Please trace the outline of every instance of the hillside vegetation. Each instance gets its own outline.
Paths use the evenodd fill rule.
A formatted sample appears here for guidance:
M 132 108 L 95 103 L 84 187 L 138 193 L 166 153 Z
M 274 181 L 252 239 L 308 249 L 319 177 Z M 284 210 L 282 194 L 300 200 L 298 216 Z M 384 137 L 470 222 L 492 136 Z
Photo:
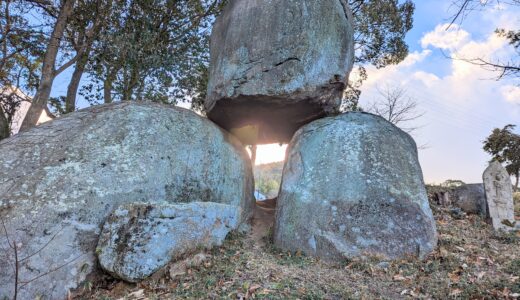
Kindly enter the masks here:
M 283 166 L 284 162 L 273 162 L 275 163 L 266 164 L 255 166 L 254 170 L 255 184 L 255 189 L 259 191 L 268 198 L 273 198 L 277 196 L 281 181 Z

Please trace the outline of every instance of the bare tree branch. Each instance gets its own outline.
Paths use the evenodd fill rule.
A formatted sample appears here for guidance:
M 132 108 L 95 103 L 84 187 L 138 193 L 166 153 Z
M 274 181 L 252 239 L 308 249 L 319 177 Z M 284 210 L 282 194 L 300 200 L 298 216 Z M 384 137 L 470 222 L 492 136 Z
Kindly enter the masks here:
M 416 126 L 412 127 L 408 127 L 402 126 L 408 123 L 416 120 L 424 116 L 424 112 L 420 112 L 417 101 L 407 95 L 407 91 L 401 87 L 394 87 L 386 86 L 384 89 L 377 88 L 380 98 L 374 102 L 370 108 L 367 111 L 380 116 L 409 133 L 410 133 L 420 128 Z

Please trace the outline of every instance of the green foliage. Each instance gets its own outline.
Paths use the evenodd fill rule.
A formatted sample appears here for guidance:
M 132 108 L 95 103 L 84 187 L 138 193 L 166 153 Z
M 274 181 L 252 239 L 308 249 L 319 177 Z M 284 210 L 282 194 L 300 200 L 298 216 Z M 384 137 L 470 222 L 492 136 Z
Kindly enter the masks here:
M 263 194 L 269 198 L 273 198 L 277 196 L 280 187 L 282 171 L 283 167 L 283 162 L 276 162 L 272 163 L 263 165 L 255 166 L 254 172 L 255 180 L 255 189 L 259 191 Z
M 508 39 L 510 44 L 516 49 L 518 50 L 520 47 L 520 30 L 515 31 L 513 30 L 506 31 L 505 29 L 497 29 L 496 32 L 499 36 L 504 37 Z
M 266 197 L 270 197 L 270 195 L 277 194 L 280 186 L 280 182 L 273 179 L 264 179 L 262 178 L 256 181 L 256 189 L 262 193 L 262 194 L 268 196 Z
M 5 135 L 5 131 L 9 133 L 14 120 L 14 115 L 22 101 L 28 100 L 19 90 L 30 91 L 35 90 L 38 84 L 38 74 L 41 63 L 40 59 L 43 54 L 44 50 L 43 44 L 46 38 L 43 32 L 31 24 L 28 18 L 28 15 L 32 8 L 21 1 L 0 1 L 0 50 L 0 90 L 0 111 L 3 115 L 0 119 L 1 128 L 0 139 Z
M 449 179 L 447 180 L 440 185 L 443 187 L 451 188 L 455 187 L 459 187 L 465 185 L 466 183 L 461 180 L 457 180 Z
M 367 77 L 365 66 L 371 64 L 379 68 L 383 68 L 389 65 L 394 65 L 400 63 L 408 56 L 409 50 L 404 38 L 408 32 L 413 26 L 413 14 L 415 10 L 415 6 L 413 2 L 409 0 L 400 3 L 396 0 L 350 0 L 349 3 L 353 12 L 355 33 L 355 43 L 356 55 L 355 62 L 358 67 L 358 79 L 353 82 L 349 82 L 349 86 L 345 92 L 342 108 L 343 111 L 351 110 L 352 111 L 359 110 L 357 104 L 361 94 L 360 87 Z
M 413 27 L 413 15 L 415 7 L 412 1 L 408 0 L 400 4 L 398 0 L 354 0 L 349 2 L 353 11 L 355 27 L 356 47 L 358 54 L 356 58 L 356 63 L 370 63 L 379 68 L 398 63 L 405 59 L 408 54 L 408 47 L 404 40 L 406 33 Z
M 88 71 L 96 83 L 82 88 L 82 93 L 90 102 L 126 100 L 146 100 L 169 103 L 175 103 L 189 99 L 196 100 L 204 97 L 209 55 L 208 51 L 209 47 L 208 42 L 210 27 L 215 16 L 221 9 L 224 1 L 210 1 L 206 0 L 190 1 L 157 0 L 145 1 L 138 1 L 114 0 L 112 12 L 98 39 L 94 44 L 94 53 L 89 63 Z
M 507 170 L 510 175 L 515 176 L 517 180 L 515 187 L 518 190 L 518 181 L 520 177 L 520 135 L 514 133 L 513 131 L 515 127 L 514 125 L 508 125 L 501 129 L 494 129 L 491 135 L 485 140 L 483 149 L 487 152 L 492 155 L 493 159 L 501 163 L 505 164 Z
M 507 266 L 505 271 L 510 274 L 517 277 L 520 276 L 520 259 L 514 259 Z

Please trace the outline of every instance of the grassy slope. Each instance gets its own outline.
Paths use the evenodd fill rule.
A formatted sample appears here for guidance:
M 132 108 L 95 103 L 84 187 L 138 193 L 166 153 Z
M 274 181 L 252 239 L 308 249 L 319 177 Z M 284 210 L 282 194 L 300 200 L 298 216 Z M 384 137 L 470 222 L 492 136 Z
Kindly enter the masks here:
M 169 299 L 237 299 L 241 298 L 268 299 L 334 299 L 415 298 L 419 297 L 441 299 L 499 299 L 515 297 L 520 293 L 520 237 L 516 234 L 496 234 L 479 216 L 465 216 L 461 219 L 452 219 L 448 208 L 433 207 L 439 233 L 439 249 L 423 262 L 412 259 L 388 263 L 356 260 L 340 262 L 333 267 L 315 259 L 277 251 L 268 240 L 262 245 L 247 236 L 234 235 L 228 239 L 223 247 L 207 251 L 212 257 L 201 266 L 191 269 L 182 277 L 172 280 L 164 273 L 137 285 L 132 285 L 112 280 L 86 285 L 74 299 Z

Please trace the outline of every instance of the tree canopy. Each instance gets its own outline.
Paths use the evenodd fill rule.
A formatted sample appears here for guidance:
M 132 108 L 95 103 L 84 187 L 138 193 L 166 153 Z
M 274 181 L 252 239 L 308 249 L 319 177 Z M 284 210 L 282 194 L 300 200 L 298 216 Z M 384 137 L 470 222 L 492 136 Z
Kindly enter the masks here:
M 349 3 L 353 12 L 354 20 L 356 57 L 355 62 L 357 66 L 358 80 L 349 82 L 349 87 L 346 91 L 343 107 L 344 110 L 358 110 L 357 104 L 361 93 L 360 88 L 364 80 L 366 80 L 368 75 L 365 67 L 368 65 L 373 65 L 377 68 L 383 68 L 389 65 L 394 65 L 399 63 L 407 57 L 409 52 L 409 48 L 405 41 L 406 34 L 413 28 L 413 15 L 415 10 L 415 6 L 413 2 L 409 0 L 399 2 L 396 0 L 350 0 Z
M 181 101 L 191 102 L 194 108 L 202 110 L 208 77 L 209 51 L 209 37 L 213 21 L 227 1 L 221 0 L 10 0 L 1 2 L 0 45 L 3 51 L 0 61 L 0 84 L 4 86 L 15 86 L 34 99 L 23 128 L 33 127 L 41 113 L 50 104 L 55 113 L 67 113 L 76 110 L 76 95 L 81 94 L 90 104 L 126 100 L 144 100 L 174 103 Z M 408 55 L 408 48 L 404 40 L 406 33 L 412 28 L 414 5 L 412 1 L 382 0 L 350 0 L 355 26 L 356 62 L 361 77 L 358 81 L 350 84 L 350 89 L 345 93 L 347 102 L 357 103 L 360 93 L 359 89 L 366 76 L 365 66 L 371 64 L 379 68 L 402 61 Z M 66 95 L 50 98 L 54 78 L 69 67 L 74 67 Z M 0 124 L 10 124 L 10 116 L 22 99 L 1 100 L 2 116 Z M 28 15 L 39 16 L 28 21 Z

